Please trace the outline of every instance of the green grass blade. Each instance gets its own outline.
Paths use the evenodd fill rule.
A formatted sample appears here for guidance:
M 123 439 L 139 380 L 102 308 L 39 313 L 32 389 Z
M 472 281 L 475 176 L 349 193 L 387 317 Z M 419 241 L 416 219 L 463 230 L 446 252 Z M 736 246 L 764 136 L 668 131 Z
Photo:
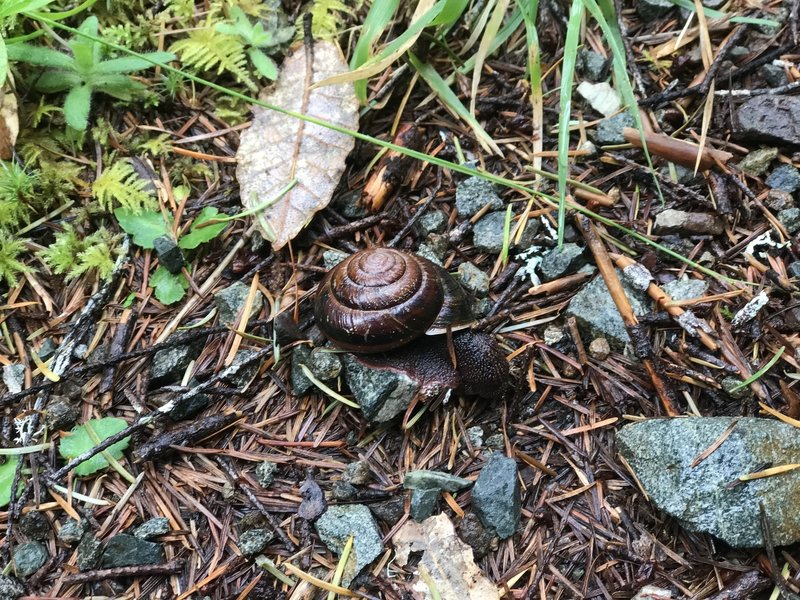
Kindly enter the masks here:
M 472 81 L 470 104 L 470 111 L 474 116 L 478 89 L 484 62 L 489 52 L 493 40 L 497 35 L 508 7 L 510 0 L 498 0 L 485 29 L 478 50 L 475 54 L 475 64 Z
M 566 197 L 567 177 L 569 166 L 569 147 L 572 86 L 574 78 L 582 17 L 584 10 L 584 0 L 573 0 L 568 20 L 562 66 L 559 106 L 558 154 L 557 163 L 559 200 L 558 204 L 557 235 L 558 248 L 563 247 L 566 211 Z
M 360 35 L 353 52 L 349 65 L 351 70 L 356 70 L 368 61 L 374 45 L 390 23 L 399 5 L 399 0 L 374 0 L 364 21 Z M 362 79 L 355 82 L 356 94 L 360 102 L 366 103 L 367 97 L 367 79 Z
M 728 393 L 732 393 L 750 385 L 762 377 L 765 373 L 771 369 L 780 358 L 787 347 L 782 346 L 764 366 L 748 378 L 730 389 Z
M 731 22 L 758 25 L 763 25 L 773 27 L 779 27 L 780 23 L 774 20 L 758 18 L 734 16 L 734 17 L 722 12 L 705 6 L 703 9 L 706 18 L 717 19 L 725 19 L 729 18 Z M 696 6 L 692 0 L 670 0 L 671 3 L 694 13 L 696 12 Z
M 541 135 L 543 126 L 543 103 L 542 76 L 538 33 L 536 27 L 536 20 L 538 12 L 538 0 L 517 0 L 517 4 L 525 23 L 528 52 L 527 60 L 531 90 L 530 91 L 530 101 L 532 108 L 532 129 L 534 133 L 533 149 L 534 151 L 533 168 L 541 172 L 542 162 L 543 136 Z

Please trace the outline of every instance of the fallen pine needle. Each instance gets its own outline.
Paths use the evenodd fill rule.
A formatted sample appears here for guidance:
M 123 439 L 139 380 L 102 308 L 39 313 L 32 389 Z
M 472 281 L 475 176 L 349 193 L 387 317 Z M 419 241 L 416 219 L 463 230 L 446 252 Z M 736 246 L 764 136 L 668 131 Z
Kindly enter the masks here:
M 283 564 L 283 567 L 292 574 L 301 579 L 321 589 L 344 596 L 351 597 L 358 597 L 358 595 L 349 589 L 326 582 L 311 575 L 294 566 L 293 564 L 287 562 Z
M 738 480 L 744 482 L 774 476 L 800 468 L 800 463 L 792 463 L 788 464 L 776 466 L 752 473 L 746 474 L 739 477 Z

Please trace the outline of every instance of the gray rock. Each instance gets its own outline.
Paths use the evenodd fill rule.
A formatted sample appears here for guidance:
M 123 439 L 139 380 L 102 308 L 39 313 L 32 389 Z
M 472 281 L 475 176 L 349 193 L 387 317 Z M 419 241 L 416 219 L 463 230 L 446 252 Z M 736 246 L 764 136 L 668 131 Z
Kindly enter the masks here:
M 489 213 L 480 219 L 473 227 L 473 244 L 479 251 L 496 254 L 500 252 L 503 246 L 505 222 L 506 214 L 504 210 Z M 525 249 L 531 244 L 539 228 L 539 220 L 529 219 L 526 226 L 519 244 L 511 244 L 512 248 Z
M 81 539 L 88 529 L 88 523 L 86 519 L 84 519 L 79 522 L 73 519 L 69 518 L 64 522 L 56 537 L 61 541 L 70 545 L 77 544 Z
M 15 568 L 16 576 L 24 578 L 33 574 L 41 568 L 47 560 L 48 556 L 47 549 L 42 543 L 35 541 L 25 543 L 21 544 L 15 548 L 12 554 Z
M 253 556 L 259 554 L 263 551 L 273 538 L 273 535 L 268 529 L 261 528 L 247 530 L 239 536 L 238 545 L 243 555 L 248 556 Z
M 465 514 L 458 526 L 458 533 L 461 540 L 473 548 L 473 556 L 477 560 L 486 556 L 491 548 L 496 537 L 483 526 L 479 519 L 475 514 L 470 512 Z
M 242 390 L 250 384 L 257 374 L 261 366 L 260 361 L 252 362 L 248 365 L 223 378 L 234 387 L 240 390 Z M 235 355 L 231 365 L 232 367 L 241 365 L 246 362 L 257 354 L 256 350 L 244 349 L 246 350 L 239 350 Z
M 183 402 L 176 404 L 174 408 L 167 413 L 170 419 L 174 421 L 179 421 L 189 419 L 197 415 L 208 407 L 211 402 L 211 398 L 206 394 L 201 392 L 193 395 Z M 188 382 L 188 387 L 192 388 L 198 385 L 198 381 L 193 378 Z M 174 394 L 170 394 L 168 399 L 176 398 Z
M 264 460 L 256 467 L 255 472 L 258 483 L 265 489 L 269 488 L 272 484 L 274 480 L 274 476 L 277 470 L 277 466 L 275 463 L 268 460 Z
M 446 229 L 448 220 L 444 212 L 437 210 L 429 210 L 418 219 L 417 225 L 418 230 L 423 237 L 425 237 L 432 233 L 441 233 Z
M 784 85 L 788 82 L 785 69 L 779 66 L 771 64 L 765 64 L 759 68 L 758 72 L 765 81 L 770 87 L 778 87 Z
M 161 350 L 156 353 L 153 359 L 150 374 L 150 386 L 153 388 L 180 381 L 183 377 L 187 367 L 200 353 L 205 342 L 202 340 L 189 342 L 178 346 Z
M 785 95 L 760 95 L 752 98 L 738 108 L 734 125 L 734 133 L 738 139 L 758 141 L 783 145 L 800 145 L 800 97 Z
M 477 297 L 481 298 L 487 296 L 489 292 L 490 283 L 488 275 L 483 271 L 470 262 L 467 261 L 458 266 L 458 278 L 464 288 L 470 291 Z
M 605 338 L 595 338 L 590 344 L 588 350 L 590 356 L 596 360 L 601 361 L 605 360 L 609 357 L 611 350 L 609 343 Z
M 753 393 L 749 386 L 740 387 L 742 382 L 740 378 L 733 376 L 725 376 L 720 383 L 724 392 L 733 398 L 739 400 L 744 400 L 752 398 L 754 394 Z
M 579 51 L 577 59 L 577 68 L 584 78 L 592 82 L 599 82 L 607 77 L 609 63 L 608 59 L 596 52 L 582 47 Z
M 499 210 L 503 208 L 503 201 L 497 193 L 494 184 L 479 177 L 473 176 L 459 183 L 456 189 L 456 206 L 459 216 L 463 218 L 469 218 L 473 216 L 488 203 L 490 206 L 490 210 Z
M 492 308 L 494 303 L 491 299 L 487 298 L 480 298 L 475 301 L 473 308 L 473 313 L 476 319 L 479 319 L 488 315 Z
M 561 326 L 551 324 L 546 327 L 543 333 L 543 340 L 547 346 L 556 347 L 564 343 L 569 341 L 569 336 Z
M 7 575 L 0 575 L 0 600 L 15 600 L 23 595 L 25 592 L 24 586 L 14 577 Z
M 169 519 L 165 517 L 154 517 L 141 524 L 141 525 L 134 530 L 133 535 L 137 538 L 143 540 L 150 540 L 156 537 L 168 534 L 171 530 L 170 526 Z
M 426 243 L 423 243 L 418 246 L 416 253 L 418 255 L 429 260 L 435 264 L 443 266 L 442 260 L 444 256 L 444 253 L 439 251 L 436 247 Z
M 606 338 L 611 348 L 620 351 L 630 341 L 622 319 L 603 279 L 598 276 L 587 284 L 573 297 L 565 315 L 575 317 L 583 335 L 591 339 L 602 337 Z M 651 304 L 650 300 L 640 289 L 632 287 L 625 276 L 620 276 L 621 282 L 635 314 L 639 316 L 646 314 Z M 616 272 L 621 275 L 620 271 Z
M 9 365 L 4 365 L 2 369 L 2 382 L 6 385 L 8 392 L 13 394 L 21 392 L 24 381 L 25 366 L 21 364 L 11 364 Z
M 631 114 L 627 111 L 602 120 L 597 127 L 595 136 L 595 140 L 598 145 L 609 145 L 626 143 L 623 133 L 624 128 L 629 127 L 635 127 L 635 121 Z M 667 0 L 658 0 L 666 2 Z
M 128 534 L 118 534 L 109 539 L 105 546 L 101 561 L 101 567 L 108 568 L 162 563 L 163 557 L 163 550 L 159 544 L 143 540 Z
M 783 164 L 772 171 L 772 173 L 766 178 L 765 183 L 772 188 L 781 190 L 789 193 L 793 193 L 800 188 L 800 171 L 791 165 Z
M 409 471 L 405 476 L 403 485 L 406 489 L 419 490 L 426 490 L 447 491 L 451 493 L 464 489 L 472 485 L 472 481 L 443 472 L 439 471 L 421 470 Z
M 486 528 L 494 531 L 502 539 L 506 539 L 514 534 L 519 523 L 521 515 L 520 492 L 516 462 L 512 459 L 497 452 L 491 454 L 487 463 L 483 466 L 472 490 L 471 500 L 473 510 Z
M 345 379 L 364 415 L 367 420 L 374 423 L 384 423 L 403 413 L 406 409 L 419 389 L 419 385 L 406 375 L 385 370 L 366 367 L 350 354 L 343 354 L 343 358 L 345 366 Z
M 482 427 L 477 425 L 467 429 L 467 436 L 469 441 L 473 448 L 481 448 L 484 443 L 484 431 Z
M 351 505 L 330 506 L 324 514 L 316 521 L 315 526 L 320 538 L 330 551 L 337 554 L 341 553 L 350 536 L 354 537 L 353 548 L 344 570 L 342 584 L 347 588 L 358 573 L 382 553 L 383 549 L 382 536 L 372 515 L 367 506 L 359 504 Z
M 689 212 L 671 209 L 663 211 L 656 216 L 653 232 L 656 235 L 667 235 L 671 234 L 684 235 L 720 235 L 723 231 L 723 224 L 721 220 L 716 214 L 710 213 Z
M 778 156 L 778 148 L 771 147 L 755 149 L 748 153 L 738 164 L 739 169 L 748 175 L 755 176 L 760 176 L 766 172 L 772 162 Z
M 685 276 L 683 278 L 674 280 L 664 285 L 662 289 L 674 300 L 679 301 L 698 298 L 704 295 L 708 289 L 709 285 L 707 281 L 696 279 L 691 279 Z
M 368 462 L 363 460 L 359 460 L 348 464 L 345 469 L 342 475 L 342 480 L 354 485 L 367 485 L 372 479 L 373 475 Z
M 669 165 L 662 167 L 659 171 L 665 178 L 677 183 L 684 185 L 691 185 L 699 183 L 702 179 L 702 175 L 694 173 L 694 170 L 680 165 L 674 164 L 671 169 Z M 674 177 L 673 174 L 673 168 L 674 170 Z
M 544 254 L 539 268 L 542 274 L 543 281 L 551 281 L 572 273 L 587 263 L 584 254 L 584 249 L 576 244 L 572 243 L 566 243 L 560 250 L 556 247 L 551 249 Z
M 94 569 L 99 563 L 102 553 L 102 545 L 92 534 L 85 534 L 81 540 L 77 548 L 77 556 L 76 565 L 80 571 L 84 571 Z
M 214 299 L 219 315 L 219 321 L 221 325 L 232 326 L 237 322 L 239 315 L 245 304 L 250 291 L 250 286 L 238 281 L 215 294 Z M 256 315 L 261 309 L 263 305 L 263 297 L 260 291 L 257 291 L 251 309 L 250 317 Z
M 54 430 L 63 430 L 70 429 L 80 417 L 80 408 L 65 397 L 61 396 L 52 396 L 47 405 L 45 412 L 45 421 L 49 429 Z
M 644 22 L 652 21 L 661 17 L 668 13 L 675 5 L 668 0 L 641 0 L 637 5 L 638 13 Z
M 349 482 L 338 480 L 333 483 L 331 492 L 334 499 L 341 501 L 349 501 L 355 498 L 358 494 L 358 490 Z
M 329 348 L 321 348 L 315 348 L 311 351 L 308 365 L 314 376 L 323 381 L 330 381 L 336 379 L 342 371 L 342 364 L 338 354 L 334 352 Z
M 51 529 L 50 524 L 46 517 L 40 511 L 31 511 L 22 517 L 19 523 L 19 528 L 22 533 L 31 540 L 42 541 L 48 537 Z
M 361 196 L 362 192 L 360 189 L 352 192 L 342 194 L 334 198 L 332 203 L 335 209 L 348 219 L 353 220 L 359 219 L 367 216 L 367 209 L 361 201 Z
M 486 448 L 493 450 L 502 451 L 505 447 L 505 443 L 504 438 L 502 433 L 496 433 L 486 438 L 485 443 Z
M 409 514 L 412 519 L 418 522 L 423 521 L 434 514 L 441 492 L 434 489 L 414 489 L 411 494 Z
M 789 277 L 794 278 L 800 278 L 800 261 L 793 261 L 787 266 L 787 270 Z
M 793 208 L 795 204 L 794 199 L 791 193 L 777 189 L 770 189 L 765 203 L 768 208 L 776 213 L 786 209 Z
M 763 545 L 758 504 L 763 503 L 776 547 L 800 541 L 800 515 L 791 499 L 800 494 L 800 471 L 795 470 L 778 475 L 745 482 L 737 481 L 740 476 L 763 469 L 764 465 L 781 465 L 800 462 L 800 437 L 793 426 L 772 419 L 740 418 L 722 444 L 693 468 L 692 462 L 722 436 L 736 419 L 725 417 L 700 417 L 702 418 L 653 419 L 625 426 L 616 435 L 618 449 L 630 464 L 651 499 L 660 509 L 683 522 L 689 530 L 711 533 L 734 547 L 755 547 Z
M 337 250 L 326 250 L 323 254 L 323 263 L 326 269 L 330 270 L 346 258 L 347 258 L 348 254 Z
M 780 211 L 777 215 L 778 220 L 783 224 L 790 234 L 795 234 L 800 228 L 800 208 L 790 208 Z
M 304 363 L 309 369 L 311 350 L 307 345 L 300 345 L 295 347 L 292 351 L 290 378 L 293 394 L 300 397 L 315 386 L 311 381 L 304 373 L 300 365 Z
M 173 275 L 180 273 L 185 263 L 185 259 L 181 250 L 178 246 L 175 240 L 168 236 L 160 236 L 153 241 L 153 245 L 160 264 L 162 266 Z
M 393 526 L 402 518 L 405 510 L 405 503 L 402 496 L 397 496 L 388 500 L 368 505 L 374 516 L 388 525 Z
M 57 346 L 54 341 L 50 338 L 46 338 L 42 343 L 38 351 L 39 357 L 44 361 L 48 360 L 54 354 L 57 349 Z

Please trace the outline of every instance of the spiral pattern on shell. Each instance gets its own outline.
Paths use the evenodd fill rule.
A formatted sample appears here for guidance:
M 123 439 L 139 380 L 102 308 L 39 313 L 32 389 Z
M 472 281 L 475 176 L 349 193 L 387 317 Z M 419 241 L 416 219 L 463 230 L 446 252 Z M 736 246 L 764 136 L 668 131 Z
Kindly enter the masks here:
M 442 308 L 445 292 L 441 283 L 442 269 L 427 259 L 390 248 L 370 248 L 351 255 L 328 272 L 321 283 L 316 296 L 314 310 L 317 324 L 335 346 L 355 352 L 380 352 L 399 347 L 423 335 L 434 323 Z

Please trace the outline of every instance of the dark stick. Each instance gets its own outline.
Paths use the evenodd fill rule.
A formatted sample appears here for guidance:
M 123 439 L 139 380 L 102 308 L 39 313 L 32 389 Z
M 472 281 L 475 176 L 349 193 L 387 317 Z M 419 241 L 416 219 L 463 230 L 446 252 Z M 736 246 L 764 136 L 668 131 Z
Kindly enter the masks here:
M 746 600 L 753 597 L 760 592 L 767 590 L 771 584 L 770 580 L 756 570 L 752 570 L 741 574 L 722 590 L 716 594 L 707 598 L 707 600 Z
M 101 581 L 107 579 L 127 577 L 143 577 L 155 575 L 164 575 L 178 572 L 184 567 L 184 560 L 177 559 L 164 564 L 144 565 L 121 567 L 93 570 L 65 576 L 62 582 L 66 585 L 82 584 L 95 581 Z
M 215 414 L 180 428 L 168 431 L 140 446 L 134 451 L 134 456 L 137 461 L 146 461 L 162 457 L 171 451 L 171 446 L 186 446 L 214 434 L 240 418 L 240 414 L 234 412 L 227 414 Z

